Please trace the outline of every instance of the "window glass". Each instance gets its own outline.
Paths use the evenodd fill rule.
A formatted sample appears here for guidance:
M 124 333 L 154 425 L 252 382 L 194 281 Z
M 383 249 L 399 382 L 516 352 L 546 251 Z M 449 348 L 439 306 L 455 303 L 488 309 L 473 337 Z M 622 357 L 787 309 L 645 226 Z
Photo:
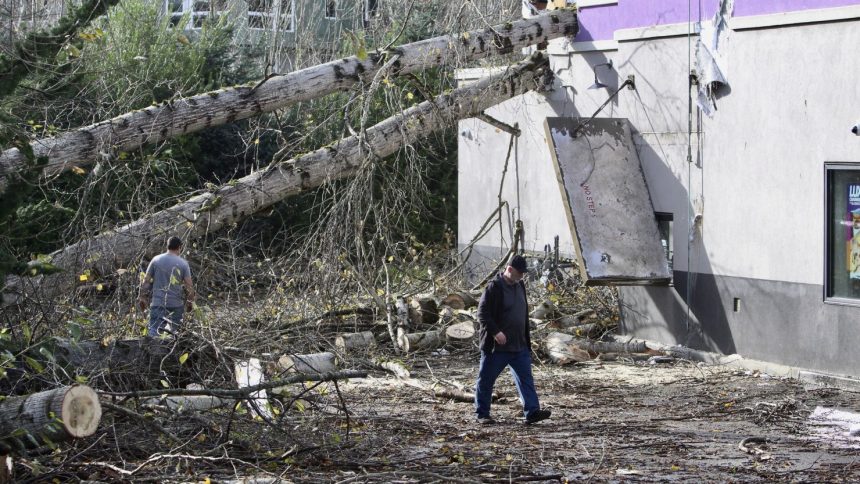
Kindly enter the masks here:
M 337 3 L 336 0 L 327 0 L 326 3 L 325 18 L 336 18 Z
M 673 213 L 656 212 L 656 217 L 658 226 L 658 230 L 666 258 L 668 262 L 668 268 L 671 275 L 673 268 L 673 260 L 674 252 L 672 228 L 673 224 Z
M 272 13 L 272 2 L 269 0 L 249 0 L 248 5 L 248 27 L 256 29 L 261 29 L 268 28 L 270 25 L 269 19 Z
M 860 165 L 840 165 L 838 169 L 831 165 L 827 171 L 827 203 L 828 233 L 827 282 L 826 293 L 827 297 L 860 299 Z

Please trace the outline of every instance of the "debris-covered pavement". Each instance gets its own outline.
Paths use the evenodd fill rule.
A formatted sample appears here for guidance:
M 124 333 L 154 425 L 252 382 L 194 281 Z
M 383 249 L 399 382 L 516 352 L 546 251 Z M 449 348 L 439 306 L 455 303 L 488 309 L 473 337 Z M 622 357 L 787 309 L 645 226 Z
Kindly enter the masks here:
M 498 424 L 484 427 L 474 422 L 470 404 L 438 399 L 385 375 L 353 381 L 341 388 L 350 406 L 353 446 L 331 454 L 330 460 L 299 463 L 282 477 L 298 481 L 403 482 L 452 480 L 496 482 L 550 481 L 591 482 L 743 482 L 854 481 L 860 478 L 860 470 L 855 463 L 860 437 L 851 437 L 850 411 L 860 409 L 857 394 L 829 388 L 804 388 L 799 382 L 738 370 L 681 361 L 657 365 L 623 360 L 608 362 L 597 361 L 571 366 L 536 365 L 535 374 L 543 405 L 553 408 L 553 419 L 529 427 L 520 423 L 520 408 L 511 377 L 506 372 L 496 385 L 503 399 L 492 408 Z M 415 357 L 412 361 L 412 379 L 471 385 L 477 372 L 473 355 Z

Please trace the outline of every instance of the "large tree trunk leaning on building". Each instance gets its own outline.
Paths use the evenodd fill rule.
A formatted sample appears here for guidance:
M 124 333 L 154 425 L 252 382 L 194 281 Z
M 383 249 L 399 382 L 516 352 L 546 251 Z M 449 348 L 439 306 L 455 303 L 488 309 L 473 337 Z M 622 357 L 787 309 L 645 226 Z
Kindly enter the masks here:
M 349 177 L 362 170 L 368 170 L 382 158 L 461 119 L 467 118 L 526 91 L 545 88 L 552 79 L 545 54 L 538 53 L 503 72 L 421 103 L 366 130 L 361 141 L 357 135 L 345 138 L 330 145 L 294 159 L 278 163 L 132 223 L 64 248 L 51 254 L 51 263 L 64 270 L 60 273 L 29 278 L 7 278 L 7 300 L 13 291 L 19 296 L 40 294 L 49 297 L 69 292 L 74 286 L 79 271 L 89 269 L 101 274 L 112 273 L 117 268 L 133 266 L 145 251 L 160 248 L 166 234 L 177 234 L 187 239 L 193 239 L 227 226 L 263 210 L 288 197 L 319 186 L 326 182 Z
M 131 150 L 150 143 L 156 143 L 173 137 L 248 118 L 349 88 L 361 81 L 370 81 L 389 59 L 397 57 L 390 68 L 392 74 L 415 72 L 447 63 L 464 62 L 512 52 L 516 49 L 564 36 L 573 37 L 578 31 L 577 15 L 575 9 L 562 9 L 548 14 L 458 35 L 442 36 L 396 47 L 388 51 L 371 53 L 363 59 L 353 56 L 286 74 L 273 76 L 256 84 L 223 89 L 142 109 L 102 122 L 30 143 L 35 157 L 47 159 L 44 174 L 54 175 L 78 166 L 88 165 L 98 160 L 110 160 L 114 153 Z M 0 194 L 6 187 L 5 177 L 26 167 L 26 157 L 17 147 L 0 152 Z
M 87 386 L 77 385 L 64 387 L 19 397 L 8 397 L 0 403 L 0 442 L 0 453 L 5 454 L 11 451 L 21 451 L 47 444 L 60 442 L 72 439 L 90 436 L 96 431 L 101 418 L 101 408 L 97 393 Z

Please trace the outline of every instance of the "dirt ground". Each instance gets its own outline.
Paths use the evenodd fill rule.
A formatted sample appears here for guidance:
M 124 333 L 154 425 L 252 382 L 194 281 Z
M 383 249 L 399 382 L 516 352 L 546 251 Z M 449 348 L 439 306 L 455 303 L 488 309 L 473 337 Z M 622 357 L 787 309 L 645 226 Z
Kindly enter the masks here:
M 553 409 L 552 419 L 530 426 L 521 424 L 521 410 L 511 376 L 505 372 L 495 387 L 501 398 L 492 406 L 497 425 L 483 426 L 475 422 L 471 403 L 433 396 L 433 384 L 470 391 L 477 372 L 476 350 L 463 350 L 454 353 L 414 355 L 403 362 L 410 370 L 410 379 L 400 380 L 381 370 L 370 370 L 367 378 L 306 386 L 300 402 L 282 398 L 275 422 L 266 423 L 240 405 L 203 412 L 170 412 L 153 405 L 108 406 L 97 435 L 15 461 L 18 482 L 185 482 L 266 484 L 276 482 L 328 483 L 371 482 L 844 482 L 860 482 L 860 465 L 856 465 L 860 436 L 860 394 L 829 388 L 805 388 L 801 383 L 757 373 L 678 360 L 662 363 L 624 359 L 580 363 L 563 367 L 538 361 L 533 370 L 543 406 Z M 363 358 L 355 357 L 351 362 L 358 367 Z
M 860 480 L 860 467 L 856 463 L 860 438 L 849 434 L 857 416 L 847 412 L 860 411 L 859 395 L 831 388 L 805 388 L 801 383 L 760 374 L 682 361 L 659 364 L 620 360 L 608 362 L 597 361 L 563 367 L 537 363 L 535 376 L 543 407 L 552 408 L 552 419 L 527 427 L 520 422 L 521 412 L 512 378 L 506 371 L 495 387 L 503 398 L 493 408 L 496 425 L 480 426 L 474 420 L 471 404 L 435 399 L 432 395 L 382 374 L 340 385 L 350 411 L 352 443 L 322 459 L 306 460 L 281 476 L 288 480 L 326 482 L 762 482 L 848 482 Z M 476 375 L 475 355 L 422 356 L 411 360 L 412 378 L 426 383 L 436 381 L 463 384 L 468 391 Z

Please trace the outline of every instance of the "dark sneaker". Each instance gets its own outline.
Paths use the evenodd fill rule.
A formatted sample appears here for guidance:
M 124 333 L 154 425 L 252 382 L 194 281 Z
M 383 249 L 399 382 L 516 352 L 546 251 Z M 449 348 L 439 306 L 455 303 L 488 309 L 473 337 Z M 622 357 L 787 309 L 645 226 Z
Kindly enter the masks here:
M 551 415 L 551 411 L 547 409 L 542 409 L 534 412 L 523 420 L 526 425 L 532 424 L 548 419 Z
M 496 422 L 492 417 L 488 416 L 483 416 L 485 417 L 477 417 L 477 423 L 481 425 L 491 425 L 496 423 Z

